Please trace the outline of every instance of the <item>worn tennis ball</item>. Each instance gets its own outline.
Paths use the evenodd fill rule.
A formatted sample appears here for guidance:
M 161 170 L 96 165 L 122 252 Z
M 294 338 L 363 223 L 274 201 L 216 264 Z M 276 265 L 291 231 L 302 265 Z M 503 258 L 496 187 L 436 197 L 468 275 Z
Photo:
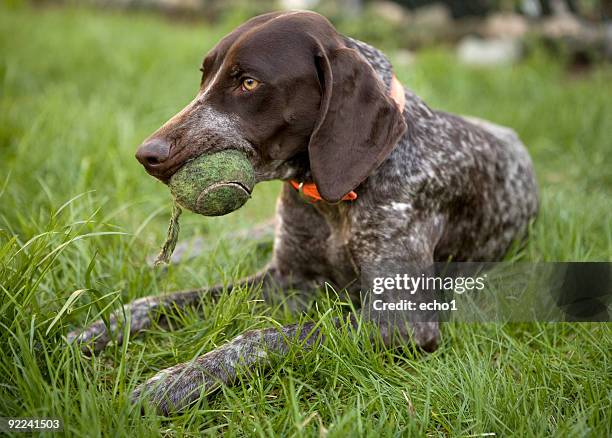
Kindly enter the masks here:
M 170 180 L 169 185 L 170 190 L 176 201 L 182 206 L 196 213 L 206 216 L 219 216 L 227 214 L 239 208 L 246 203 L 255 184 L 254 170 L 250 162 L 243 153 L 235 150 L 228 150 L 210 154 L 204 154 L 187 163 L 174 174 Z

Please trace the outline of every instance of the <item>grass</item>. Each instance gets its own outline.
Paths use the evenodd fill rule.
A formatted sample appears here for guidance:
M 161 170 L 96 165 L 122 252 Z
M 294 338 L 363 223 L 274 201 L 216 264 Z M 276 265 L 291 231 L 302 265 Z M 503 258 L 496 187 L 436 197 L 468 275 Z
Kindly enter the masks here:
M 493 432 L 500 436 L 612 436 L 612 326 L 608 324 L 446 324 L 441 347 L 435 354 L 423 356 L 371 347 L 362 334 L 330 330 L 330 319 L 343 311 L 343 302 L 323 296 L 305 317 L 260 303 L 257 290 L 242 290 L 205 305 L 203 317 L 190 310 L 179 316 L 183 325 L 171 333 L 155 326 L 146 335 L 120 347 L 111 345 L 100 357 L 87 358 L 65 345 L 62 338 L 70 329 L 137 297 L 235 279 L 262 267 L 270 253 L 271 241 L 260 244 L 223 238 L 233 230 L 247 228 L 272 216 L 279 183 L 260 184 L 246 207 L 229 216 L 212 220 L 185 213 L 182 238 L 201 234 L 212 247 L 209 252 L 164 272 L 150 270 L 144 259 L 162 244 L 171 203 L 165 187 L 146 176 L 132 156 L 138 143 L 192 98 L 198 85 L 200 58 L 230 28 L 172 24 L 150 15 L 123 15 L 82 10 L 1 8 L 0 13 L 0 363 L 0 415 L 62 417 L 67 435 L 108 436 L 193 435 L 226 433 L 230 435 L 343 436 L 437 435 L 470 436 Z M 527 246 L 508 257 L 531 261 L 610 260 L 612 253 L 612 87 L 612 69 L 603 66 L 581 77 L 568 76 L 561 62 L 537 51 L 517 67 L 483 70 L 461 67 L 447 50 L 421 53 L 413 66 L 397 66 L 397 76 L 435 107 L 479 116 L 514 127 L 531 149 L 541 187 L 542 209 Z M 329 338 L 322 347 L 296 358 L 295 352 L 269 370 L 255 369 L 232 388 L 226 388 L 172 419 L 138 415 L 128 402 L 130 390 L 158 370 L 193 358 L 250 328 L 321 318 Z

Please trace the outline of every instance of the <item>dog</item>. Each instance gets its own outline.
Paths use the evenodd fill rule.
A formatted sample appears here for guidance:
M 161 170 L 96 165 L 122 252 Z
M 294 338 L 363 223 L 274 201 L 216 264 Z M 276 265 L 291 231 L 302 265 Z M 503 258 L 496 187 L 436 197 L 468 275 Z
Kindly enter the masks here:
M 503 257 L 513 241 L 523 238 L 538 209 L 538 192 L 530 156 L 514 131 L 486 121 L 434 111 L 395 78 L 390 62 L 377 48 L 338 33 L 327 19 L 312 11 L 275 12 L 252 18 L 223 38 L 203 59 L 200 90 L 194 100 L 147 139 L 137 150 L 136 157 L 149 174 L 165 183 L 186 162 L 202 154 L 231 149 L 243 152 L 253 165 L 257 181 L 286 180 L 278 200 L 272 261 L 265 270 L 235 285 L 261 285 L 264 295 L 270 297 L 291 289 L 310 293 L 326 282 L 357 296 L 371 283 L 377 271 L 394 272 L 426 270 L 436 261 L 495 261 Z M 135 389 L 133 399 L 146 398 L 162 415 L 180 410 L 197 400 L 203 392 L 233 381 L 241 367 L 267 363 L 269 353 L 283 354 L 294 341 L 307 348 L 323 339 L 317 324 L 313 323 L 249 331 L 193 361 L 163 370 Z M 373 308 L 369 295 L 361 296 L 361 320 L 373 324 L 386 346 L 415 345 L 426 351 L 434 351 L 439 343 L 439 322 L 434 315 L 412 311 L 411 315 Z M 122 315 L 129 315 L 131 335 L 148 328 L 164 309 L 198 305 L 202 296 L 219 294 L 224 287 L 218 286 L 138 299 L 111 317 L 110 328 L 120 343 Z M 95 351 L 101 351 L 112 337 L 101 320 L 69 334 L 67 338 Z M 359 316 L 351 315 L 348 322 L 355 324 Z M 400 297 L 396 291 L 389 299 Z

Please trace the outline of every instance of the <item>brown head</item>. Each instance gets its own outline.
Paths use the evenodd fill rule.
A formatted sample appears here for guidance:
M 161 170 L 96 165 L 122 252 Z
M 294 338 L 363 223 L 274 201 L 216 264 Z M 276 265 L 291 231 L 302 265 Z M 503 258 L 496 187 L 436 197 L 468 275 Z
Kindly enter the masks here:
M 136 156 L 150 174 L 165 182 L 187 161 L 199 155 L 230 149 L 240 150 L 249 157 L 259 180 L 282 179 L 311 175 L 323 198 L 330 202 L 337 202 L 345 194 L 354 189 L 385 159 L 406 129 L 402 115 L 369 64 L 354 50 L 346 47 L 342 38 L 325 18 L 315 13 L 302 11 L 265 14 L 249 20 L 221 40 L 204 59 L 202 66 L 203 75 L 198 95 L 190 104 L 166 123 L 139 147 Z

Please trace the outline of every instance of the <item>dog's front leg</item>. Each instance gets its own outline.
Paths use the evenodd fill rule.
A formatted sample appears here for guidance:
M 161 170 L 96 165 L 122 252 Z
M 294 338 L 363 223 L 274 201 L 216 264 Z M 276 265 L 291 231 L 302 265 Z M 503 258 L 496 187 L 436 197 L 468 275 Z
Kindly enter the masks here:
M 118 343 L 123 343 L 123 330 L 124 324 L 128 323 L 130 335 L 135 335 L 148 328 L 165 313 L 190 306 L 197 306 L 205 295 L 215 297 L 224 291 L 244 287 L 261 285 L 264 291 L 264 295 L 270 294 L 273 289 L 288 288 L 292 286 L 288 279 L 279 275 L 276 269 L 268 268 L 262 272 L 242 280 L 232 285 L 220 285 L 203 288 L 145 297 L 136 300 L 123 306 L 121 310 L 114 312 L 110 317 L 110 333 L 103 320 L 97 320 L 85 328 L 72 331 L 66 336 L 69 343 L 76 342 L 84 353 L 99 352 L 113 339 Z
M 236 379 L 238 372 L 260 365 L 268 365 L 271 356 L 286 353 L 292 343 L 299 345 L 303 348 L 310 348 L 321 340 L 320 328 L 312 322 L 301 325 L 291 325 L 280 328 L 271 328 L 247 331 L 220 347 L 201 356 L 190 362 L 179 364 L 161 371 L 151 378 L 137 387 L 132 394 L 132 401 L 146 400 L 159 414 L 166 415 L 183 409 L 204 395 L 224 384 L 229 384 Z
M 433 256 L 434 248 L 441 231 L 441 220 L 434 219 L 427 221 L 406 221 L 410 224 L 407 228 L 387 227 L 383 224 L 373 233 L 368 230 L 366 236 L 360 236 L 359 243 L 353 246 L 353 254 L 361 269 L 362 307 L 362 318 L 375 324 L 385 345 L 393 346 L 414 344 L 426 351 L 436 350 L 439 339 L 439 326 L 436 312 L 421 309 L 421 304 L 431 302 L 436 296 L 420 287 L 424 278 L 433 275 Z

